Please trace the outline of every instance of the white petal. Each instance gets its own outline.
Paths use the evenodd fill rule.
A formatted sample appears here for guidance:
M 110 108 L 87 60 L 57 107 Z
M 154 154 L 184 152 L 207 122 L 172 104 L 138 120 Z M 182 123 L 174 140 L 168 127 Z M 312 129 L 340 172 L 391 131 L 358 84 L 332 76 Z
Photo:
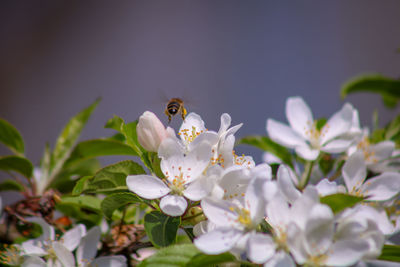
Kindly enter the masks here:
M 221 120 L 220 124 L 220 128 L 218 132 L 218 135 L 220 135 L 224 133 L 229 127 L 231 123 L 231 118 L 229 114 L 227 113 L 223 113 L 221 116 L 220 120 Z
M 321 140 L 321 144 L 325 144 L 328 141 L 348 132 L 352 125 L 353 116 L 353 112 L 354 108 L 349 103 L 345 103 L 341 110 L 334 114 L 332 116 L 327 122 L 321 130 L 322 137 Z
M 298 264 L 304 264 L 308 256 L 307 252 L 305 250 L 305 240 L 304 235 L 300 228 L 293 222 L 292 222 L 288 225 L 287 230 L 287 244 L 290 250 L 290 252 L 293 256 Z
M 290 148 L 294 148 L 297 146 L 307 145 L 304 138 L 303 138 L 293 130 L 293 129 L 286 125 L 280 122 L 276 121 L 272 119 L 268 119 L 267 121 L 266 128 L 268 134 L 271 139 L 276 142 L 282 145 Z
M 276 182 L 274 181 L 266 181 L 263 186 L 263 190 L 262 190 L 264 198 L 264 199 L 266 202 L 267 203 L 273 199 L 278 195 L 280 194 L 280 192 Z
M 23 250 L 25 254 L 29 255 L 33 255 L 42 256 L 47 254 L 47 252 L 41 247 L 37 241 L 33 240 L 29 240 L 27 241 L 22 243 L 21 245 Z
M 77 257 L 78 264 L 88 261 L 89 261 L 95 257 L 97 252 L 97 246 L 100 240 L 101 232 L 100 228 L 98 226 L 94 226 L 96 227 L 91 228 L 84 237 L 83 237 L 79 246 L 76 253 Z
M 251 169 L 251 176 L 254 178 L 258 178 L 256 177 L 263 178 L 269 180 L 273 179 L 272 178 L 272 171 L 271 167 L 267 164 L 265 163 L 263 163 L 259 164 Z
M 338 192 L 338 187 L 336 183 L 337 182 L 332 181 L 332 182 L 327 179 L 322 179 L 316 186 L 317 191 L 320 196 L 324 196 L 334 194 Z
M 291 218 L 291 216 L 288 203 L 280 197 L 279 196 L 269 202 L 266 208 L 268 223 L 275 228 L 286 230 L 286 226 L 288 225 Z
M 213 188 L 214 183 L 211 181 L 209 181 L 208 177 L 203 177 L 194 181 L 190 184 L 188 186 L 183 193 L 185 197 L 189 199 L 194 201 L 198 201 L 210 194 Z
M 126 180 L 127 185 L 128 189 L 132 191 L 141 197 L 148 199 L 155 199 L 163 196 L 167 194 L 171 191 L 165 184 L 162 180 L 153 176 L 145 175 L 129 175 Z
M 289 203 L 293 203 L 301 194 L 300 192 L 295 186 L 290 175 L 291 175 L 287 167 L 283 165 L 280 165 L 280 166 L 277 173 L 277 183 L 279 188 Z
M 230 188 L 233 188 L 238 186 L 239 185 L 243 184 L 247 185 L 249 183 L 250 179 L 250 172 L 246 169 L 245 169 L 241 166 L 232 166 L 224 171 L 221 175 L 221 180 L 219 181 L 219 185 L 223 188 L 228 191 L 230 191 Z
M 125 267 L 127 266 L 126 262 L 126 258 L 123 256 L 103 256 L 105 257 L 100 257 L 95 259 L 92 261 L 90 266 L 103 267 L 111 267 L 109 266 L 116 267 Z
M 384 141 L 370 146 L 370 151 L 373 151 L 373 158 L 379 161 L 389 158 L 392 154 L 395 148 L 395 143 L 391 141 Z
M 86 230 L 85 226 L 82 224 L 80 224 L 68 231 L 63 235 L 63 245 L 70 251 L 72 251 L 78 246 L 81 239 L 84 234 L 85 234 Z
M 163 197 L 160 202 L 160 207 L 162 211 L 168 215 L 173 216 L 179 216 L 183 214 L 186 210 L 187 206 L 187 202 L 184 197 L 173 195 L 168 195 L 164 197 Z
M 306 144 L 305 145 L 297 146 L 295 149 L 296 153 L 301 157 L 307 160 L 313 161 L 314 160 L 317 158 L 320 152 L 316 149 L 312 149 L 311 147 Z
M 193 151 L 196 150 L 199 144 L 205 141 L 209 143 L 211 144 L 209 145 L 215 145 L 218 143 L 219 137 L 217 133 L 216 132 L 208 131 L 197 136 L 193 141 L 188 144 L 188 149 L 189 151 Z
M 301 97 L 289 97 L 286 102 L 286 116 L 292 128 L 300 135 L 305 139 L 308 139 L 306 132 L 308 130 L 313 126 L 314 121 L 312 113 L 308 105 L 304 101 Z
M 333 213 L 327 205 L 317 204 L 311 208 L 308 220 L 306 225 L 306 229 L 305 234 L 307 242 L 306 243 L 306 248 L 310 255 L 317 255 L 321 253 L 325 253 L 331 245 L 334 231 Z
M 218 228 L 197 238 L 194 241 L 195 246 L 203 252 L 207 254 L 211 254 L 214 255 L 222 253 L 227 251 L 231 249 L 242 235 L 241 231 L 236 230 L 231 228 Z
M 351 155 L 345 163 L 342 169 L 342 174 L 348 191 L 351 192 L 361 187 L 362 184 L 366 177 L 366 168 L 363 154 L 360 152 L 356 152 Z
M 387 172 L 366 181 L 361 189 L 365 195 L 369 196 L 368 200 L 375 201 L 380 201 L 387 200 L 391 198 L 400 192 L 400 174 L 392 172 Z
M 27 221 L 38 224 L 41 226 L 42 230 L 42 235 L 36 240 L 45 240 L 43 241 L 54 240 L 55 238 L 55 233 L 54 228 L 47 223 L 44 219 L 37 217 L 30 217 L 25 219 L 27 220 Z
M 273 240 L 270 236 L 265 234 L 258 233 L 256 234 L 252 234 L 249 239 L 248 241 L 247 248 L 247 255 L 252 262 L 259 264 L 263 263 L 270 259 L 274 254 L 275 253 L 276 245 Z
M 367 252 L 369 247 L 367 242 L 360 240 L 341 240 L 336 242 L 335 242 L 329 251 L 328 258 L 325 262 L 326 265 L 335 266 L 350 266 L 354 264 L 361 259 L 363 255 Z
M 22 267 L 47 267 L 47 266 L 46 262 L 39 257 L 37 256 L 27 256 L 21 266 Z
M 179 143 L 178 139 L 175 137 L 168 137 L 170 138 L 165 138 L 161 143 L 158 149 L 158 156 L 161 158 L 167 158 L 178 155 L 182 155 L 184 153 L 184 149 L 183 145 Z
M 323 145 L 324 146 L 320 149 L 323 151 L 329 153 L 340 153 L 346 151 L 350 146 L 353 142 L 353 140 L 336 139 L 338 140 L 333 140 Z
M 259 197 L 263 195 L 263 188 L 266 182 L 266 179 L 262 178 L 253 178 L 247 188 L 245 195 L 245 203 L 247 208 L 250 212 L 250 215 L 251 219 L 254 224 L 259 224 L 262 219 L 263 219 L 265 215 L 264 206 L 265 208 L 265 203 L 264 199 L 265 198 Z
M 225 227 L 226 227 L 232 224 L 237 217 L 237 214 L 231 210 L 231 207 L 235 205 L 234 204 L 228 201 L 219 200 L 214 199 L 207 197 L 209 198 L 204 198 L 201 202 L 201 206 L 203 210 L 204 213 L 210 221 L 218 226 Z
M 243 125 L 243 123 L 239 123 L 241 124 L 238 124 L 234 126 L 233 126 L 227 130 L 225 134 L 220 137 L 223 138 L 225 137 L 223 136 L 234 135 Z
M 73 254 L 59 242 L 54 242 L 53 244 L 53 248 L 58 259 L 64 266 L 75 266 L 75 260 Z
M 282 160 L 273 154 L 268 152 L 264 152 L 262 156 L 262 161 L 267 163 L 270 164 L 282 164 Z
M 210 163 L 210 159 L 212 154 L 211 149 L 211 144 L 206 140 L 197 144 L 196 148 L 187 154 L 183 160 L 184 162 L 182 167 L 184 168 L 183 173 L 185 175 L 186 183 L 189 183 L 199 177 Z
M 291 256 L 281 250 L 276 253 L 273 256 L 268 262 L 264 264 L 264 267 L 296 267 L 296 265 Z
M 194 127 L 197 132 L 204 131 L 206 130 L 204 122 L 199 115 L 193 112 L 192 112 L 188 114 L 182 124 L 179 130 L 180 134 L 182 131 L 182 130 L 187 129 L 189 132 L 190 133 Z M 183 138 L 182 136 L 181 134 L 181 138 Z
M 316 205 L 317 202 L 315 198 L 312 193 L 312 191 L 309 186 L 307 186 L 303 194 L 292 204 L 291 209 L 291 221 L 295 222 L 300 228 L 304 230 L 308 222 L 308 218 L 310 211 L 314 205 Z M 317 194 L 316 198 L 318 199 L 318 193 L 315 194 Z

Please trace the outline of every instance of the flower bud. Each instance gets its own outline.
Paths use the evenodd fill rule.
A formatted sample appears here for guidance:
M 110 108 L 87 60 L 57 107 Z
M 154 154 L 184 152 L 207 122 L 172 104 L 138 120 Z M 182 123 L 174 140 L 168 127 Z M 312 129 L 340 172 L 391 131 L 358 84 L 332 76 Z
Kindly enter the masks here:
M 139 143 L 148 151 L 157 152 L 159 146 L 163 139 L 167 138 L 167 131 L 162 123 L 155 114 L 149 111 L 145 111 L 140 117 L 137 126 L 137 134 Z

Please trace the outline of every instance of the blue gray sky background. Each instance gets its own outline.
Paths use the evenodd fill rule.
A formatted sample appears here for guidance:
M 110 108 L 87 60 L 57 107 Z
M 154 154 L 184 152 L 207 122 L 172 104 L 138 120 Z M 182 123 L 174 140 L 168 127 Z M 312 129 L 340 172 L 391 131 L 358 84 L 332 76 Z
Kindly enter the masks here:
M 234 124 L 244 122 L 244 126 L 238 133 L 238 137 L 253 134 L 265 134 L 265 121 L 269 117 L 285 121 L 284 108 L 286 97 L 301 95 L 311 107 L 316 117 L 328 117 L 343 105 L 338 93 L 341 85 L 350 78 L 363 73 L 377 72 L 397 78 L 400 73 L 400 54 L 395 52 L 400 45 L 400 1 L 393 0 L 381 1 L 368 0 L 330 1 L 309 0 L 305 1 L 182 1 L 50 1 L 1 1 L 0 9 L 0 116 L 16 126 L 21 131 L 26 143 L 27 156 L 37 164 L 47 141 L 52 144 L 69 118 L 99 97 L 103 99 L 83 133 L 82 140 L 110 135 L 110 131 L 103 129 L 106 120 L 116 114 L 128 121 L 136 120 L 145 110 L 155 111 L 166 124 L 167 120 L 163 113 L 166 97 L 183 97 L 188 100 L 188 109 L 196 112 L 204 118 L 207 128 L 218 130 L 220 115 L 225 112 L 231 114 Z M 384 109 L 379 97 L 369 94 L 358 94 L 347 98 L 361 113 L 361 121 L 369 124 L 373 108 L 379 109 L 383 121 L 399 113 L 399 109 L 388 111 Z M 177 127 L 180 119 L 176 118 L 172 125 Z

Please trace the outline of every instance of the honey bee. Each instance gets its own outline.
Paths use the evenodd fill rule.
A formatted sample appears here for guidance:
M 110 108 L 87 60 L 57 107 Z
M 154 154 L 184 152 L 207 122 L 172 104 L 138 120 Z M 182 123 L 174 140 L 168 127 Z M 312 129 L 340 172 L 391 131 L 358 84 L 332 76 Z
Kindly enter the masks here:
M 184 121 L 187 113 L 187 110 L 185 109 L 183 100 L 180 98 L 171 98 L 167 104 L 165 111 L 165 113 L 168 117 L 169 121 L 170 124 L 172 116 L 174 116 L 179 113 L 181 113 L 181 116 Z

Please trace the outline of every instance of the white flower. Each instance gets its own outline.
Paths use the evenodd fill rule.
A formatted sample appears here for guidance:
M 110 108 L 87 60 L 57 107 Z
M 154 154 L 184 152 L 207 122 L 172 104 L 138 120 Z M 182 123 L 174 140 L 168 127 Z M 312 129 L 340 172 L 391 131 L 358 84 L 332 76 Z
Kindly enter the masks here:
M 392 156 L 395 150 L 395 143 L 392 141 L 386 140 L 375 144 L 371 144 L 369 140 L 369 135 L 366 129 L 363 134 L 356 143 L 349 148 L 347 152 L 348 155 L 351 155 L 358 151 L 361 152 L 364 157 L 365 164 L 366 164 L 368 169 L 378 172 L 390 171 L 390 169 L 387 165 L 389 163 L 384 161 L 388 160 Z
M 226 169 L 221 169 L 217 166 L 213 166 L 212 173 L 217 175 L 212 193 L 212 196 L 215 198 L 227 200 L 232 200 L 238 198 L 243 198 L 249 184 L 252 179 L 257 177 L 262 178 L 268 180 L 272 180 L 272 171 L 269 165 L 265 164 L 260 164 L 254 168 L 250 169 L 244 168 L 241 166 L 232 166 Z
M 400 174 L 393 172 L 386 172 L 366 180 L 367 172 L 363 154 L 359 151 L 350 156 L 344 165 L 342 171 L 342 173 L 348 193 L 353 195 L 367 197 L 369 201 L 383 201 L 388 200 L 400 192 Z
M 213 146 L 217 144 L 219 139 L 218 133 L 214 132 L 215 131 L 210 131 L 205 128 L 205 123 L 198 114 L 191 112 L 186 117 L 181 126 L 178 133 L 185 149 L 185 151 L 191 151 L 200 143 L 206 140 Z
M 255 165 L 253 158 L 250 156 L 246 156 L 244 155 L 238 156 L 233 149 L 235 144 L 235 138 L 233 134 L 229 134 L 223 141 L 218 144 L 218 149 L 213 148 L 213 156 L 211 162 L 213 165 L 218 164 L 224 168 L 228 168 L 232 166 L 240 166 L 246 168 L 253 168 Z
M 267 216 L 266 220 L 272 228 L 272 233 L 273 237 L 265 234 L 257 233 L 249 238 L 249 243 L 248 256 L 251 261 L 259 264 L 264 263 L 264 266 L 295 266 L 293 259 L 285 252 L 289 250 L 286 243 L 287 237 L 287 228 L 291 220 L 290 208 L 287 202 L 283 199 L 283 195 L 279 194 L 268 202 L 266 209 Z
M 388 220 L 384 211 L 380 212 L 371 207 L 363 205 L 359 205 L 351 209 L 347 209 L 339 216 L 335 236 L 336 239 L 347 240 L 364 240 L 368 245 L 368 250 L 363 254 L 363 259 L 374 259 L 380 255 L 385 240 L 384 233 L 391 233 L 393 228 Z
M 335 226 L 334 215 L 330 208 L 326 205 L 321 204 L 317 201 L 318 197 L 313 189 L 313 194 L 304 194 L 295 201 L 291 208 L 291 220 L 287 228 L 287 243 L 291 253 L 298 264 L 302 265 L 307 264 L 311 266 L 351 266 L 361 259 L 369 250 L 369 245 L 367 240 L 360 238 L 346 239 L 334 236 L 335 232 Z
M 80 224 L 68 231 L 59 239 L 56 238 L 54 228 L 49 225 L 41 218 L 34 217 L 27 220 L 39 224 L 42 228 L 42 235 L 35 239 L 24 242 L 21 246 L 24 255 L 29 257 L 34 256 L 29 261 L 37 262 L 34 264 L 40 264 L 40 262 L 36 256 L 45 256 L 48 260 L 48 264 L 60 264 L 66 266 L 75 266 L 75 260 L 72 253 L 78 245 L 82 237 L 86 231 L 84 225 Z
M 128 176 L 126 182 L 129 189 L 141 197 L 148 199 L 154 199 L 161 198 L 160 207 L 162 211 L 171 216 L 179 216 L 183 214 L 188 206 L 185 197 L 196 202 L 208 194 L 207 187 L 203 179 L 199 179 L 209 164 L 211 153 L 211 145 L 205 140 L 197 145 L 193 150 L 185 154 L 181 151 L 180 146 L 175 139 L 167 138 L 163 142 L 159 149 L 169 150 L 169 152 L 163 152 L 164 155 L 168 153 L 168 157 L 162 158 L 160 166 L 165 178 L 162 180 L 156 177 L 148 175 L 132 175 Z
M 206 216 L 215 228 L 195 239 L 194 243 L 202 252 L 209 254 L 217 254 L 231 250 L 236 248 L 239 252 L 244 250 L 251 245 L 248 244 L 249 237 L 255 233 L 256 228 L 263 218 L 265 201 L 261 196 L 263 193 L 264 185 L 267 181 L 263 178 L 254 178 L 250 183 L 243 198 L 230 201 L 214 199 L 209 197 L 202 200 L 201 205 Z
M 155 114 L 149 111 L 145 111 L 140 117 L 136 129 L 137 133 L 138 141 L 147 151 L 156 152 L 158 151 L 159 146 L 163 140 L 167 137 L 167 131 L 162 123 Z
M 319 131 L 310 109 L 301 97 L 289 97 L 286 103 L 286 116 L 291 127 L 272 119 L 268 119 L 266 128 L 268 133 L 272 140 L 287 147 L 295 149 L 296 153 L 308 160 L 315 160 L 321 151 L 329 153 L 338 153 L 343 152 L 351 145 L 352 141 L 345 138 L 339 138 L 347 133 L 351 130 L 354 109 L 350 104 L 346 103 L 340 111 L 334 114 Z
M 106 256 L 95 258 L 98 248 L 98 244 L 100 240 L 101 232 L 100 228 L 97 225 L 87 232 L 87 234 L 82 238 L 76 253 L 78 267 L 89 267 L 93 266 L 100 267 L 106 267 L 110 266 L 117 267 L 125 267 L 127 266 L 126 262 L 126 258 L 123 256 Z

